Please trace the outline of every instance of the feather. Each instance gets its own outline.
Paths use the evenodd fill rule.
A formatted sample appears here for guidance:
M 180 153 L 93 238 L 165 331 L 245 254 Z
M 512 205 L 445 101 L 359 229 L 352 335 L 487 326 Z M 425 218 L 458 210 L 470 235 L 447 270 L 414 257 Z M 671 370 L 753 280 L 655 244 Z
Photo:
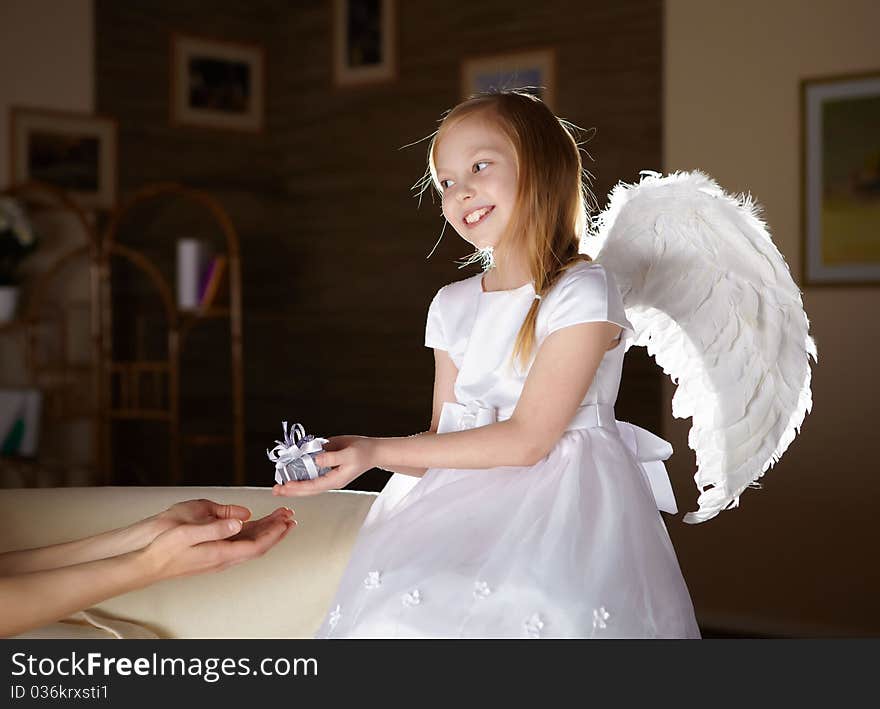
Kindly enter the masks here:
M 693 419 L 687 440 L 697 459 L 698 510 L 684 516 L 684 522 L 697 523 L 711 519 L 721 511 L 739 506 L 739 496 L 777 462 L 791 443 L 812 406 L 810 357 L 817 362 L 817 353 L 798 288 L 760 216 L 760 208 L 750 195 L 729 196 L 704 172 L 678 172 L 665 176 L 645 170 L 638 184 L 617 184 L 610 194 L 608 206 L 597 218 L 595 233 L 585 239 L 582 249 L 615 274 L 635 334 L 627 346 L 643 346 L 677 386 L 672 402 L 673 417 Z

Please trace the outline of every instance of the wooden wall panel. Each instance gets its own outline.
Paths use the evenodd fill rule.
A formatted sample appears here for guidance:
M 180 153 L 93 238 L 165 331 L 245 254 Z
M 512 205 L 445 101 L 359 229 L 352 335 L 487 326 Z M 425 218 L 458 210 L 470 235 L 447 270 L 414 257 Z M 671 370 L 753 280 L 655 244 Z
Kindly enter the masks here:
M 556 47 L 557 112 L 580 126 L 599 130 L 587 147 L 595 162 L 587 164 L 600 205 L 617 180 L 636 181 L 640 169 L 661 167 L 662 7 L 660 0 L 509 2 L 454 3 L 424 0 L 398 1 L 398 78 L 371 87 L 335 88 L 332 76 L 331 2 L 266 0 L 246 4 L 219 0 L 207 11 L 195 0 L 96 0 L 97 110 L 118 117 L 121 191 L 125 193 L 150 180 L 178 180 L 209 191 L 224 203 L 240 232 L 244 283 L 244 347 L 248 466 L 251 483 L 260 484 L 272 479 L 264 448 L 277 436 L 282 418 L 300 421 L 319 434 L 403 435 L 425 429 L 429 419 L 433 358 L 422 345 L 426 309 L 438 287 L 475 272 L 458 270 L 453 261 L 467 253 L 468 248 L 449 227 L 431 260 L 425 260 L 443 228 L 439 202 L 426 193 L 420 206 L 410 188 L 425 171 L 426 142 L 403 149 L 434 131 L 441 114 L 460 100 L 460 60 L 471 56 L 539 47 Z M 266 130 L 260 136 L 174 126 L 168 123 L 168 44 L 171 31 L 264 44 L 267 58 Z M 647 357 L 629 353 L 618 415 L 660 432 L 660 378 Z M 385 477 L 379 472 L 361 479 L 361 487 L 377 487 Z M 201 379 L 214 365 L 206 351 Z

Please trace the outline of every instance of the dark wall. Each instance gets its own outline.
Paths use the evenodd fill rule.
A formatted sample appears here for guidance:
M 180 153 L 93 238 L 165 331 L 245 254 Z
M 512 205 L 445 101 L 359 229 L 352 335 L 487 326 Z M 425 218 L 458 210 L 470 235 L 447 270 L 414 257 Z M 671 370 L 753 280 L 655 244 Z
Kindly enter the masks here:
M 420 0 L 398 2 L 398 67 L 396 80 L 372 87 L 334 88 L 331 61 L 332 19 L 331 2 L 219 1 L 206 5 L 192 0 L 96 0 L 96 83 L 98 111 L 118 118 L 120 188 L 123 194 L 151 181 L 176 180 L 208 191 L 223 202 L 241 235 L 244 290 L 244 348 L 248 469 L 251 483 L 266 484 L 272 475 L 264 450 L 278 435 L 282 418 L 298 421 L 319 434 L 405 435 L 425 429 L 429 421 L 434 358 L 422 345 L 426 308 L 439 286 L 475 272 L 458 270 L 453 261 L 469 251 L 450 227 L 431 260 L 425 260 L 443 226 L 439 202 L 426 196 L 419 209 L 410 188 L 424 172 L 427 143 L 400 149 L 434 131 L 441 114 L 460 100 L 460 63 L 465 57 L 539 47 L 557 48 L 556 113 L 597 133 L 587 147 L 595 162 L 587 163 L 600 206 L 617 180 L 636 181 L 639 169 L 659 169 L 662 163 L 662 5 L 660 0 L 518 3 L 498 0 L 470 4 Z M 267 62 L 266 130 L 256 135 L 168 125 L 169 39 L 171 31 L 263 44 Z M 617 414 L 658 431 L 661 425 L 659 376 L 645 358 L 630 352 Z M 206 341 L 195 376 L 207 382 L 228 378 Z M 363 487 L 377 487 L 385 477 L 379 472 L 361 479 Z M 219 472 L 214 482 L 222 485 L 230 476 Z

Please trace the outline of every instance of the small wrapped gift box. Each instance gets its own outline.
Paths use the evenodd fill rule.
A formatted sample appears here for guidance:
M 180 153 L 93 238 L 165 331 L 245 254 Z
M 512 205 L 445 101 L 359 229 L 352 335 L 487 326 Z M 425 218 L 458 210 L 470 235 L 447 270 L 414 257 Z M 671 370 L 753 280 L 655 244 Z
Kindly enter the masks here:
M 275 483 L 282 484 L 291 481 L 298 481 L 314 479 L 329 472 L 330 468 L 321 468 L 315 463 L 314 458 L 323 451 L 323 444 L 328 443 L 327 439 L 305 434 L 304 428 L 299 422 L 288 430 L 288 422 L 284 421 L 283 425 L 284 441 L 276 441 L 276 445 L 271 451 L 267 449 L 267 454 L 270 460 L 275 463 Z

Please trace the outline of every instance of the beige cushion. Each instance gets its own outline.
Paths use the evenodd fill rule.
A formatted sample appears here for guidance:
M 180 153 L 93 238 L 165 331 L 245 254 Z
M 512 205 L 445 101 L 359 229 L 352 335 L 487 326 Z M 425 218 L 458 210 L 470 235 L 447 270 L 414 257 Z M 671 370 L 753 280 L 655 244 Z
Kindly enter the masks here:
M 170 580 L 105 601 L 95 608 L 103 619 L 117 619 L 138 625 L 164 638 L 310 638 L 324 617 L 349 556 L 355 538 L 376 494 L 342 490 L 307 498 L 273 498 L 269 488 L 227 487 L 97 487 L 0 490 L 0 550 L 28 548 L 78 538 L 124 525 L 156 513 L 181 500 L 205 497 L 218 502 L 248 506 L 257 518 L 284 504 L 294 509 L 299 525 L 278 545 L 262 557 L 218 573 Z

